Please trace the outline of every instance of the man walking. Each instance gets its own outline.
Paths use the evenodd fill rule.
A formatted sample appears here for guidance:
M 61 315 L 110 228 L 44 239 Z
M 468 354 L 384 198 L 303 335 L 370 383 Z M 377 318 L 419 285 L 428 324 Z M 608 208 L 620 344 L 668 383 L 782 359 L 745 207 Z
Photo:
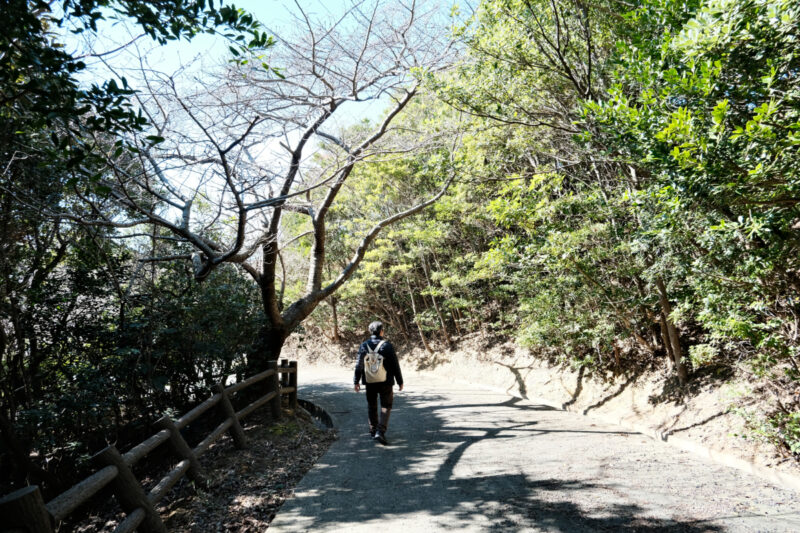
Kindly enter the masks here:
M 363 383 L 366 387 L 370 436 L 382 444 L 388 444 L 385 436 L 392 407 L 393 399 L 393 387 L 396 381 L 399 386 L 399 390 L 403 391 L 403 378 L 395 351 L 391 343 L 383 338 L 383 324 L 379 321 L 374 321 L 368 326 L 371 337 L 362 343 L 359 350 L 354 379 L 354 390 L 358 393 Z M 380 418 L 378 414 L 378 400 L 380 400 Z

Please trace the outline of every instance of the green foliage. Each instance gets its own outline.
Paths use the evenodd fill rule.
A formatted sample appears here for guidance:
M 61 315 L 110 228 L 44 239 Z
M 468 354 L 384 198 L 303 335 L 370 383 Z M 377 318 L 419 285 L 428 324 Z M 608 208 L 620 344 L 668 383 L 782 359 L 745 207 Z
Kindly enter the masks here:
M 88 66 L 59 43 L 56 29 L 69 27 L 78 32 L 93 32 L 102 18 L 130 20 L 158 42 L 191 37 L 200 32 L 222 32 L 241 52 L 254 53 L 272 43 L 251 16 L 231 6 L 218 6 L 205 2 L 64 1 L 59 3 L 15 1 L 4 2 L 0 31 L 0 268 L 0 415 L 4 421 L 0 460 L 4 490 L 12 483 L 43 482 L 48 491 L 76 475 L 88 454 L 113 437 L 121 444 L 134 442 L 157 413 L 172 408 L 183 409 L 207 394 L 205 386 L 238 371 L 255 334 L 259 307 L 250 285 L 238 274 L 225 269 L 212 276 L 210 284 L 197 288 L 187 268 L 145 268 L 135 260 L 136 246 L 119 245 L 106 238 L 121 236 L 98 226 L 81 227 L 70 221 L 76 218 L 96 219 L 99 214 L 88 211 L 81 198 L 99 199 L 111 192 L 97 183 L 105 168 L 98 152 L 114 152 L 116 157 L 125 157 L 126 145 L 115 135 L 142 128 L 147 122 L 131 103 L 133 92 L 124 78 L 85 86 L 76 81 Z M 28 458 L 12 457 L 11 439 Z M 130 215 L 120 208 L 108 210 L 109 217 Z M 27 471 L 27 461 L 37 462 L 37 469 Z M 155 144 L 164 140 L 153 135 L 148 140 Z M 66 213 L 70 216 L 49 217 L 50 213 Z
M 129 100 L 134 93 L 124 77 L 82 87 L 76 77 L 88 68 L 85 61 L 70 54 L 56 36 L 54 29 L 70 27 L 76 33 L 97 31 L 97 23 L 102 20 L 120 18 L 130 20 L 160 44 L 182 38 L 190 39 L 199 33 L 220 33 L 232 42 L 231 50 L 241 57 L 257 54 L 274 43 L 251 15 L 232 6 L 214 6 L 213 2 L 164 0 L 154 2 L 95 0 L 53 2 L 13 0 L 4 3 L 4 15 L 0 23 L 0 106 L 0 127 L 16 136 L 6 150 L 10 154 L 3 158 L 5 168 L 15 150 L 26 153 L 28 145 L 26 136 L 47 128 L 52 145 L 38 147 L 47 157 L 65 160 L 67 167 L 80 175 L 87 174 L 97 181 L 96 167 L 91 173 L 92 161 L 86 161 L 99 147 L 89 140 L 92 134 L 109 135 L 143 128 L 148 122 Z
M 759 440 L 773 445 L 785 455 L 800 457 L 800 410 L 793 411 L 783 410 L 768 416 L 756 412 L 750 411 L 738 411 L 744 420 L 749 431 L 744 437 Z
M 535 352 L 549 353 L 558 360 L 595 369 L 635 367 L 676 351 L 663 328 L 672 324 L 680 336 L 679 347 L 692 367 L 748 361 L 747 370 L 783 388 L 798 380 L 796 291 L 800 288 L 797 227 L 800 178 L 797 147 L 800 56 L 797 48 L 800 7 L 791 1 L 721 0 L 681 2 L 655 0 L 636 3 L 628 13 L 587 24 L 566 0 L 533 12 L 527 3 L 485 2 L 466 32 L 471 55 L 457 79 L 441 81 L 436 88 L 450 103 L 507 126 L 494 139 L 495 150 L 486 154 L 490 175 L 509 182 L 496 190 L 486 209 L 505 233 L 476 264 L 480 270 L 503 277 L 505 288 L 518 299 L 521 340 Z M 597 39 L 597 76 L 584 83 L 569 73 L 588 73 L 587 44 L 578 40 L 548 49 L 547 37 L 556 33 L 560 27 L 590 28 Z M 791 417 L 774 418 L 771 427 L 791 427 Z M 792 440 L 790 429 L 772 432 Z M 559 67 L 543 53 L 564 61 Z M 573 134 L 565 138 L 560 128 L 570 128 Z
M 358 164 L 326 220 L 328 283 L 347 265 L 360 241 L 376 223 L 433 195 L 452 172 L 458 176 L 449 193 L 433 207 L 380 233 L 352 281 L 316 310 L 304 328 L 313 334 L 363 333 L 364 325 L 378 317 L 388 324 L 391 337 L 439 349 L 468 334 L 513 338 L 538 356 L 600 376 L 669 364 L 676 374 L 712 366 L 734 366 L 778 390 L 792 390 L 800 379 L 799 306 L 800 276 L 800 4 L 792 0 L 640 0 L 621 13 L 619 2 L 484 0 L 472 18 L 459 29 L 466 57 L 454 70 L 421 74 L 429 86 L 387 138 L 388 152 Z M 48 28 L 72 18 L 81 31 L 93 31 L 101 17 L 128 16 L 160 43 L 227 26 L 237 62 L 253 61 L 270 42 L 249 16 L 231 7 L 212 8 L 203 2 L 117 2 L 63 2 L 64 20 L 54 16 L 46 3 L 11 3 L 17 21 L 0 38 L 9 53 L 0 55 L 3 173 L 0 181 L 2 268 L 0 392 L 5 413 L 19 426 L 22 441 L 55 464 L 81 456 L 105 433 L 133 435 L 144 414 L 190 406 L 210 384 L 240 372 L 263 317 L 251 286 L 235 270 L 217 269 L 202 286 L 193 285 L 186 265 L 136 266 L 133 247 L 107 244 L 106 233 L 47 219 L 18 197 L 35 198 L 35 204 L 61 209 L 76 205 L 76 193 L 104 195 L 90 180 L 103 169 L 89 155 L 100 146 L 122 156 L 126 148 L 112 135 L 145 124 L 129 103 L 131 92 L 124 79 L 84 89 L 74 79 L 85 66 L 55 44 Z M 749 416 L 753 433 L 796 455 L 800 447 L 800 419 L 796 403 Z M 281 249 L 281 305 L 304 294 L 308 272 L 294 267 L 311 254 L 311 238 L 303 236 Z M 314 163 L 322 168 L 344 153 L 333 143 L 322 145 Z M 308 215 L 286 213 L 287 229 L 298 236 L 310 227 Z M 167 255 L 187 252 L 159 241 L 150 251 Z M 362 123 L 343 133 L 344 140 L 369 129 Z M 84 140 L 83 132 L 101 132 L 99 146 Z M 325 194 L 324 187 L 309 193 L 310 203 Z
M 422 150 L 402 157 L 377 160 L 356 170 L 349 180 L 347 197 L 335 207 L 327 223 L 329 256 L 338 267 L 343 267 L 366 232 L 380 220 L 408 208 L 434 195 L 452 172 L 464 174 L 464 178 L 451 185 L 447 195 L 423 212 L 393 225 L 382 232 L 367 253 L 354 278 L 338 292 L 334 303 L 339 323 L 334 326 L 331 306 L 320 307 L 308 327 L 333 334 L 333 328 L 361 335 L 366 324 L 377 317 L 387 323 L 395 340 L 419 342 L 421 334 L 429 342 L 433 336 L 443 340 L 448 330 L 461 331 L 474 329 L 490 310 L 482 305 L 481 285 L 487 284 L 471 273 L 472 266 L 486 246 L 485 233 L 491 226 L 486 215 L 475 204 L 482 201 L 482 195 L 469 177 L 480 154 L 469 150 L 450 151 L 448 145 L 469 145 L 472 141 L 469 136 L 453 141 L 449 139 L 457 116 L 452 110 L 423 94 L 418 103 L 412 104 L 391 142 L 404 146 L 419 142 L 420 138 L 429 139 Z
M 665 26 L 660 45 L 641 48 L 638 42 L 621 45 L 617 68 L 607 102 L 587 102 L 584 118 L 600 131 L 592 137 L 647 173 L 646 187 L 655 195 L 652 210 L 660 241 L 669 246 L 655 267 L 684 271 L 682 313 L 693 317 L 716 339 L 731 342 L 746 340 L 756 352 L 769 352 L 779 359 L 789 356 L 791 342 L 779 331 L 791 322 L 795 304 L 786 292 L 797 286 L 797 237 L 793 228 L 798 216 L 798 163 L 795 133 L 800 126 L 797 70 L 800 58 L 795 46 L 800 10 L 795 2 L 726 1 L 705 1 L 685 22 Z M 652 13 L 644 8 L 631 15 L 647 24 Z
M 513 335 L 531 351 L 567 365 L 599 372 L 628 372 L 683 355 L 679 363 L 689 369 L 746 362 L 740 369 L 781 388 L 794 387 L 800 375 L 796 334 L 798 326 L 800 183 L 797 133 L 800 129 L 799 52 L 800 5 L 788 0 L 641 1 L 622 14 L 617 3 L 496 1 L 483 2 L 468 23 L 459 29 L 468 55 L 455 71 L 426 80 L 441 100 L 473 117 L 456 157 L 462 183 L 434 210 L 396 228 L 370 253 L 356 282 L 343 297 L 343 302 L 356 309 L 353 327 L 377 316 L 390 321 L 401 315 L 428 336 L 484 331 Z M 793 418 L 785 413 L 770 420 L 771 435 L 791 448 Z M 400 174 L 413 175 L 412 158 L 392 167 Z M 406 327 L 403 334 L 412 340 L 416 328 Z M 355 195 L 374 202 L 367 189 Z M 677 346 L 670 338 L 669 327 L 677 333 Z
M 800 455 L 800 411 L 792 411 L 794 412 L 779 413 L 768 419 L 771 440 L 775 443 L 788 448 L 788 451 L 796 455 Z
M 697 344 L 690 347 L 689 354 L 690 359 L 694 368 L 699 368 L 713 362 L 718 354 L 717 348 L 710 344 Z
M 4 408 L 14 422 L 16 436 L 46 461 L 48 470 L 67 480 L 88 465 L 83 461 L 112 435 L 120 444 L 134 442 L 163 411 L 174 410 L 181 412 L 208 396 L 210 386 L 244 370 L 245 358 L 261 323 L 260 302 L 252 283 L 231 267 L 215 270 L 202 286 L 195 283 L 190 269 L 174 264 L 143 269 L 133 264 L 129 248 L 97 243 L 92 235 L 79 234 L 59 265 L 37 286 L 12 288 L 13 278 L 4 278 L 4 290 L 14 290 L 0 305 L 0 319 L 13 327 L 2 334 L 8 340 L 0 368 L 0 390 Z M 8 457 L 0 456 L 0 464 L 7 468 Z M 27 297 L 24 303 L 15 298 L 20 295 Z

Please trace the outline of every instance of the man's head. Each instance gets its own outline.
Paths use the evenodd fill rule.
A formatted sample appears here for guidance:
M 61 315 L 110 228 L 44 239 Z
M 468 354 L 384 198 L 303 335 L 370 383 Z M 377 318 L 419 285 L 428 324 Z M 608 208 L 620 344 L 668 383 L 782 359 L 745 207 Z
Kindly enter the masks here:
M 378 321 L 373 321 L 375 322 L 370 323 L 368 327 L 370 334 L 374 335 L 379 336 L 382 334 L 383 330 L 383 326 L 382 322 Z

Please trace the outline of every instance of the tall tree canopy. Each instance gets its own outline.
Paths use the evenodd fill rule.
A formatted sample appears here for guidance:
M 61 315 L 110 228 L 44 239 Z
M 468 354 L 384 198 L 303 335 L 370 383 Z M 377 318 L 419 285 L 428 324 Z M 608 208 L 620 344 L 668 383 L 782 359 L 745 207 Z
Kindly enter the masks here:
M 603 378 L 665 366 L 678 389 L 697 376 L 721 370 L 747 373 L 755 385 L 773 391 L 773 408 L 754 422 L 754 430 L 790 454 L 800 451 L 799 171 L 800 6 L 792 0 L 484 0 L 471 12 L 447 20 L 438 6 L 414 2 L 357 2 L 338 18 L 317 18 L 299 8 L 288 32 L 266 32 L 245 12 L 204 2 L 9 2 L 0 42 L 2 157 L 0 232 L 2 279 L 0 322 L 2 429 L 16 458 L 15 480 L 56 474 L 55 457 L 75 457 L 92 447 L 100 432 L 79 440 L 90 426 L 128 434 L 155 409 L 190 405 L 204 385 L 231 373 L 245 373 L 277 358 L 287 337 L 300 327 L 345 339 L 377 316 L 390 324 L 398 339 L 420 344 L 431 359 L 471 334 L 488 340 L 512 337 L 537 356 Z M 216 31 L 229 41 L 234 61 L 198 80 L 146 66 L 104 83 L 78 83 L 87 65 L 60 45 L 59 27 L 92 34 L 110 17 L 123 18 L 158 43 Z M 381 117 L 360 121 L 344 119 L 366 101 L 386 108 Z M 52 416 L 67 405 L 91 406 L 73 418 Z M 46 467 L 30 458 L 49 449 Z
M 412 221 L 395 229 L 391 241 L 367 256 L 369 267 L 347 292 L 362 300 L 386 302 L 372 311 L 396 322 L 395 330 L 446 342 L 448 335 L 480 330 L 513 335 L 536 354 L 598 374 L 639 371 L 655 364 L 669 364 L 681 384 L 705 369 L 735 367 L 774 392 L 774 410 L 756 429 L 787 450 L 800 450 L 797 331 L 798 185 L 798 7 L 795 2 L 730 1 L 548 2 L 498 0 L 482 2 L 469 22 L 458 31 L 467 52 L 455 71 L 428 80 L 443 102 L 473 118 L 461 149 L 466 151 L 453 196 L 422 221 Z M 404 254 L 390 251 L 399 244 Z

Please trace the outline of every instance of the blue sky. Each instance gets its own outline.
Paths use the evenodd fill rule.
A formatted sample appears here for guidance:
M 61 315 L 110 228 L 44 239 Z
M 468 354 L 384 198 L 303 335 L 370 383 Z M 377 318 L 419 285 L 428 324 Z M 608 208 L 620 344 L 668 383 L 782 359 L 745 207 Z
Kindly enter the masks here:
M 134 88 L 140 67 L 139 58 L 143 58 L 149 66 L 162 72 L 170 74 L 187 65 L 191 65 L 189 71 L 200 80 L 206 72 L 220 69 L 232 56 L 228 49 L 228 42 L 222 37 L 202 34 L 191 40 L 172 41 L 161 47 L 147 37 L 141 37 L 130 46 L 125 47 L 118 52 L 103 57 L 103 62 L 87 58 L 90 67 L 82 77 L 83 81 L 103 82 L 113 76 L 102 62 L 112 66 L 117 76 L 125 76 Z M 225 5 L 232 4 L 253 14 L 270 33 L 281 33 L 293 29 L 297 22 L 292 13 L 297 13 L 297 5 L 293 2 L 282 0 L 228 0 Z M 77 37 L 69 34 L 65 35 L 68 47 L 80 49 L 90 46 L 95 53 L 114 50 L 131 41 L 135 36 L 136 27 L 130 29 L 122 22 L 110 19 L 99 24 L 97 35 L 87 34 Z M 353 0 L 298 0 L 299 4 L 311 18 L 332 18 L 340 15 L 353 5 Z M 366 119 L 377 120 L 385 107 L 385 103 L 380 102 L 346 106 L 339 112 L 339 121 L 344 125 Z M 85 42 L 88 37 L 92 42 Z
M 280 32 L 292 29 L 294 22 L 293 12 L 298 12 L 295 3 L 284 0 L 236 0 L 225 2 L 225 5 L 234 5 L 251 13 L 265 28 Z M 166 49 L 181 56 L 185 60 L 201 54 L 208 59 L 212 59 L 222 62 L 231 56 L 227 48 L 227 44 L 222 38 L 206 35 L 201 35 L 190 41 L 185 40 L 167 45 Z M 303 0 L 298 2 L 305 12 L 311 17 L 331 17 L 341 14 L 354 3 L 350 0 Z

